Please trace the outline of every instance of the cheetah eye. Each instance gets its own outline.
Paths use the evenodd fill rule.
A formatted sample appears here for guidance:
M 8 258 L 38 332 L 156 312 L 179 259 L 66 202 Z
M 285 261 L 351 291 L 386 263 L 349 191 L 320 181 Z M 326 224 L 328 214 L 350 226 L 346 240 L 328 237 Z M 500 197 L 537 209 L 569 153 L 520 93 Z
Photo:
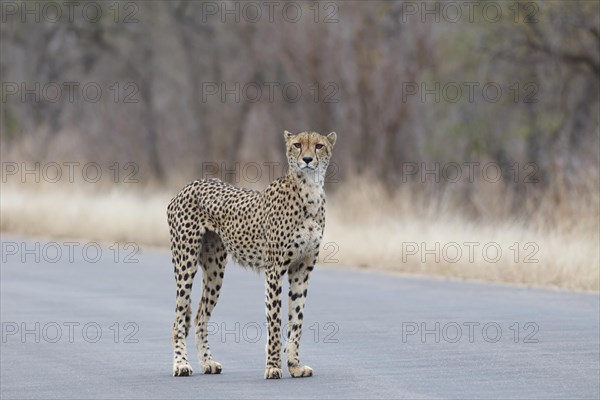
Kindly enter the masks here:
M 294 146 L 299 149 L 302 147 L 301 143 L 294 143 Z
M 317 150 L 318 150 L 322 148 L 323 148 L 323 144 L 316 144 L 316 146 L 315 146 Z

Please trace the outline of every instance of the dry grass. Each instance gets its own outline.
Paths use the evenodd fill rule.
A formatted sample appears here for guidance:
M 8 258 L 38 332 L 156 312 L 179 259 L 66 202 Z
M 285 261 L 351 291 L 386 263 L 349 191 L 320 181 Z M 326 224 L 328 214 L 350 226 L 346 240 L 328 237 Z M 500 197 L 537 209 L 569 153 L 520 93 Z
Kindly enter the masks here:
M 599 268 L 600 262 L 597 205 L 597 199 L 592 199 L 591 214 L 579 223 L 571 221 L 571 217 L 558 218 L 563 224 L 551 223 L 541 215 L 537 224 L 534 217 L 527 218 L 527 224 L 517 219 L 501 219 L 494 215 L 485 216 L 486 208 L 496 211 L 510 206 L 505 197 L 487 189 L 480 192 L 489 197 L 474 200 L 487 206 L 477 212 L 485 217 L 474 219 L 456 211 L 455 196 L 442 193 L 434 202 L 407 189 L 390 196 L 382 187 L 359 180 L 340 188 L 329 197 L 326 231 L 320 262 L 325 265 L 355 266 L 385 269 L 400 272 L 589 291 L 598 291 L 600 286 Z M 10 233 L 104 241 L 135 242 L 141 244 L 167 248 L 166 207 L 175 191 L 143 190 L 132 191 L 117 187 L 100 192 L 67 186 L 38 185 L 3 185 L 1 193 L 1 231 Z M 497 259 L 495 250 L 499 248 L 503 254 Z M 539 203 L 539 210 L 549 208 Z M 486 244 L 489 252 L 483 251 Z
M 168 242 L 168 231 L 166 227 L 166 208 L 171 196 L 165 193 L 147 193 L 115 188 L 97 193 L 80 187 L 76 189 L 54 185 L 37 185 L 32 187 L 20 186 L 3 186 L 1 194 L 1 231 L 6 232 L 39 236 L 47 236 L 63 238 L 77 238 L 110 242 L 114 241 L 127 242 L 156 246 L 166 246 Z
M 600 256 L 597 214 L 591 215 L 587 222 L 572 228 L 573 224 L 565 221 L 564 226 L 547 229 L 548 219 L 542 219 L 538 224 L 529 219 L 526 223 L 513 219 L 480 218 L 476 220 L 469 218 L 458 212 L 441 211 L 420 196 L 400 191 L 394 198 L 385 198 L 381 189 L 369 190 L 359 182 L 352 186 L 352 197 L 343 190 L 330 203 L 325 242 L 335 242 L 340 245 L 330 249 L 330 253 L 338 251 L 335 257 L 343 263 L 366 267 L 379 267 L 394 271 L 424 275 L 430 275 L 586 291 L 598 291 L 600 280 Z M 500 248 L 501 254 L 495 252 Z

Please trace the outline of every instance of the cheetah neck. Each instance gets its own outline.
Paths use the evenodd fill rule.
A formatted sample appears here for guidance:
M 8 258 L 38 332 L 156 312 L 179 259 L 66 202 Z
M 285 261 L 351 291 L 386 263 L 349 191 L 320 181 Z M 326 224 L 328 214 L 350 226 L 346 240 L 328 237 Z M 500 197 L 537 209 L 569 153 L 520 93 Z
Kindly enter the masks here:
M 296 183 L 300 190 L 304 189 L 310 192 L 314 192 L 315 194 L 319 194 L 323 191 L 324 183 L 324 178 L 319 174 L 315 171 L 314 173 L 310 172 L 305 172 L 297 171 L 289 174 L 289 179 Z
M 302 203 L 305 207 L 308 216 L 316 216 L 319 210 L 323 207 L 325 199 L 323 179 L 316 174 L 311 174 L 300 172 L 294 172 L 290 174 L 290 179 L 295 182 L 298 189 L 298 194 Z

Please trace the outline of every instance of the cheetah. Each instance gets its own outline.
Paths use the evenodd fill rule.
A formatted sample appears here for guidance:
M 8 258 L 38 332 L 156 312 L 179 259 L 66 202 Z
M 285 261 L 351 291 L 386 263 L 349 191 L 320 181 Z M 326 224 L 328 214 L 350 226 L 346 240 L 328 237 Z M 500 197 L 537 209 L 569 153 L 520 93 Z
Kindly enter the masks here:
M 176 281 L 176 315 L 172 335 L 174 349 L 173 376 L 187 376 L 193 373 L 188 360 L 185 341 L 190 328 L 192 283 L 199 264 L 202 269 L 202 293 L 194 324 L 196 346 L 201 367 L 205 374 L 219 374 L 222 370 L 221 364 L 213 360 L 207 338 L 207 325 L 219 298 L 228 254 L 238 264 L 266 274 L 266 315 L 268 326 L 265 379 L 282 379 L 281 354 L 282 280 L 287 271 L 289 281 L 288 318 L 289 322 L 285 349 L 288 371 L 292 377 L 309 377 L 314 374 L 311 368 L 300 363 L 298 355 L 309 276 L 316 263 L 325 223 L 325 210 L 324 178 L 337 136 L 334 131 L 325 136 L 315 132 L 292 133 L 284 131 L 288 171 L 286 175 L 274 181 L 262 192 L 232 186 L 218 179 L 197 180 L 185 186 L 168 205 L 167 214 L 171 240 L 172 259 Z

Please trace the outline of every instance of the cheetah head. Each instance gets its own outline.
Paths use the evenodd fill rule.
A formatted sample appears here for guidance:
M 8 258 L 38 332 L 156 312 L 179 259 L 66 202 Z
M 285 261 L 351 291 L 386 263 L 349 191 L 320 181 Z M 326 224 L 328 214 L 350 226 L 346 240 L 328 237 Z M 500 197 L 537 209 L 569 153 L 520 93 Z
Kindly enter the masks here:
M 284 137 L 286 141 L 287 157 L 290 170 L 309 175 L 315 178 L 324 178 L 325 174 L 337 136 L 334 131 L 325 136 L 315 132 L 305 132 L 294 134 L 284 130 Z

